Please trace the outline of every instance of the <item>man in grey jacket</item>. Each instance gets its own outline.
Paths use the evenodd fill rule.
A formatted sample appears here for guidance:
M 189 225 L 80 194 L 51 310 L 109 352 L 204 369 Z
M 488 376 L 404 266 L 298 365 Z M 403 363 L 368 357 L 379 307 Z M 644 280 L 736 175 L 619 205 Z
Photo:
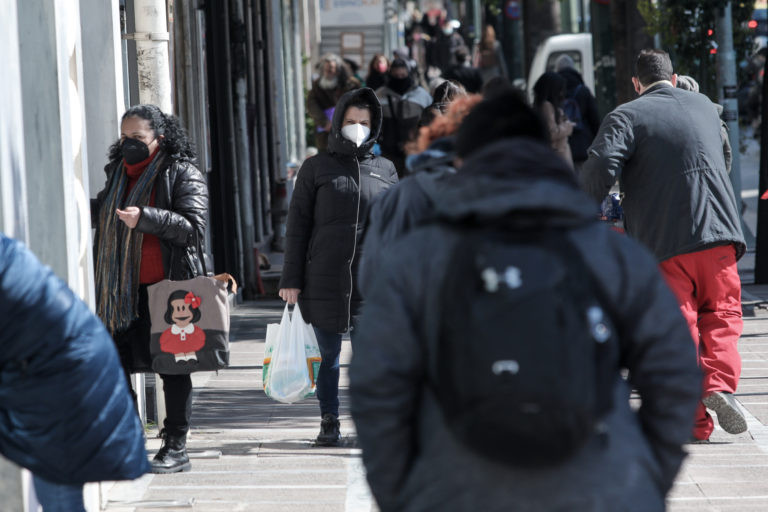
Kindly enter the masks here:
M 668 55 L 663 50 L 641 50 L 636 62 L 636 76 L 632 79 L 639 98 L 618 107 L 606 117 L 592 146 L 582 174 L 583 187 L 595 200 L 602 200 L 618 178 L 624 196 L 623 203 L 626 231 L 651 249 L 660 263 L 660 269 L 679 302 L 697 348 L 699 364 L 704 374 L 703 397 L 697 413 L 693 435 L 696 440 L 706 441 L 715 428 L 706 408 L 713 409 L 723 430 L 734 434 L 746 431 L 746 421 L 733 397 L 740 376 L 741 364 L 737 343 L 742 330 L 740 283 L 736 261 L 746 252 L 736 201 L 727 173 L 721 143 L 719 118 L 714 104 L 703 95 L 675 88 L 677 79 Z

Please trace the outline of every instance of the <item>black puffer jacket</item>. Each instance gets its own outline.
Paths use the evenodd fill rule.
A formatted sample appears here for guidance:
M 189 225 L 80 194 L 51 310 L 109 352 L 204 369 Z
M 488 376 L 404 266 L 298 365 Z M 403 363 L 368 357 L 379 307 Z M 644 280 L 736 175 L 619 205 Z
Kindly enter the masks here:
M 349 92 L 342 96 L 334 113 L 329 141 L 329 152 L 319 154 L 306 160 L 300 169 L 289 209 L 284 266 L 279 288 L 297 288 L 302 290 L 298 300 L 304 320 L 328 332 L 346 332 L 363 299 L 353 282 L 360 256 L 360 239 L 366 222 L 371 199 L 398 181 L 394 165 L 388 159 L 373 156 L 371 150 L 381 130 L 382 109 L 372 89 L 364 88 Z M 348 106 L 359 101 L 373 106 L 370 137 L 359 147 L 341 136 L 343 117 Z
M 143 207 L 136 229 L 140 232 L 157 236 L 160 240 L 165 273 L 170 279 L 179 280 L 189 279 L 203 273 L 203 268 L 198 250 L 203 244 L 206 225 L 206 215 L 208 207 L 208 193 L 207 184 L 204 176 L 191 161 L 183 158 L 179 159 L 159 153 L 159 157 L 165 159 L 160 165 L 160 170 L 155 182 L 155 205 Z M 100 208 L 106 192 L 104 189 L 95 199 L 91 200 L 91 216 L 93 225 L 97 227 L 96 239 L 93 246 L 98 248 L 98 220 Z M 104 166 L 108 179 L 118 166 L 119 161 L 114 161 Z
M 453 137 L 444 137 L 433 142 L 429 148 L 411 160 L 413 166 L 409 175 L 375 199 L 371 206 L 363 244 L 364 252 L 361 260 L 358 278 L 361 291 L 365 294 L 366 288 L 379 272 L 380 268 L 379 257 L 384 249 L 408 232 L 421 224 L 430 220 L 434 214 L 434 201 L 439 189 L 438 185 L 447 177 L 456 173 L 452 163 L 455 157 L 454 142 Z
M 358 324 L 350 375 L 351 412 L 355 421 L 370 486 L 382 512 L 438 511 L 614 511 L 659 512 L 665 509 L 664 500 L 685 455 L 682 449 L 690 434 L 701 391 L 694 346 L 675 299 L 660 276 L 654 258 L 632 239 L 618 234 L 594 219 L 595 204 L 573 185 L 548 176 L 570 172 L 545 144 L 523 140 L 497 142 L 468 158 L 459 174 L 446 178 L 435 201 L 435 214 L 448 223 L 482 226 L 513 218 L 532 226 L 566 229 L 613 307 L 613 316 L 623 336 L 621 359 L 630 372 L 629 382 L 622 380 L 618 361 L 615 367 L 613 410 L 605 417 L 606 437 L 594 436 L 573 458 L 558 466 L 533 469 L 508 466 L 488 460 L 461 445 L 447 427 L 431 385 L 439 355 L 443 311 L 436 293 L 447 274 L 466 271 L 449 267 L 451 256 L 460 240 L 458 232 L 440 225 L 420 226 L 384 249 L 379 257 L 381 271 L 366 294 L 366 304 Z M 642 407 L 634 412 L 628 402 L 631 386 L 642 396 Z

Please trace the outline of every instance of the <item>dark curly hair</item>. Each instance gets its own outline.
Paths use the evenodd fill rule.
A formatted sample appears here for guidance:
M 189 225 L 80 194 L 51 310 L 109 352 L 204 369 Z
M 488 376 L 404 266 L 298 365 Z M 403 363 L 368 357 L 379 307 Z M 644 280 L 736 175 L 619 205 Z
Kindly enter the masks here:
M 160 142 L 161 149 L 175 160 L 187 160 L 194 163 L 197 157 L 194 146 L 187 133 L 176 116 L 163 113 L 158 106 L 147 104 L 141 104 L 130 107 L 122 116 L 121 122 L 130 117 L 136 117 L 147 120 L 156 136 L 164 135 Z M 110 161 L 119 160 L 122 156 L 120 138 L 109 147 L 108 157 Z
M 175 324 L 172 317 L 173 313 L 173 309 L 172 302 L 176 300 L 184 299 L 189 291 L 186 290 L 176 290 L 169 295 L 167 302 L 167 309 L 164 318 L 165 322 L 169 325 Z M 193 316 L 191 323 L 195 323 L 199 321 L 202 315 L 199 308 L 191 308 L 191 312 Z

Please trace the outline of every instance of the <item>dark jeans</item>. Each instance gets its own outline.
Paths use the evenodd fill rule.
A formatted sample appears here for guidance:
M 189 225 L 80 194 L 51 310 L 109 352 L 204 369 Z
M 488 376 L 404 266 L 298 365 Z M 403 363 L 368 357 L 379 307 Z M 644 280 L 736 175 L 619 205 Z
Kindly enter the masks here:
M 130 389 L 130 378 L 132 372 L 143 371 L 149 371 L 149 350 L 151 321 L 148 305 L 147 285 L 140 285 L 139 290 L 138 312 L 139 316 L 124 332 L 118 333 L 114 336 L 123 369 Z M 166 418 L 164 424 L 167 434 L 174 436 L 184 436 L 188 432 L 191 415 L 192 395 L 192 383 L 190 375 L 161 375 L 166 407 Z M 131 390 L 135 402 L 137 398 L 136 393 Z
M 338 417 L 339 409 L 339 401 L 338 397 L 339 379 L 340 372 L 339 367 L 339 357 L 341 349 L 341 345 L 342 335 L 314 327 L 314 329 L 322 359 L 316 380 L 316 395 L 320 404 L 321 418 L 324 414 L 331 413 Z
M 33 478 L 35 493 L 39 503 L 42 507 L 44 512 L 85 512 L 83 496 L 83 484 L 74 485 L 53 483 L 34 474 Z

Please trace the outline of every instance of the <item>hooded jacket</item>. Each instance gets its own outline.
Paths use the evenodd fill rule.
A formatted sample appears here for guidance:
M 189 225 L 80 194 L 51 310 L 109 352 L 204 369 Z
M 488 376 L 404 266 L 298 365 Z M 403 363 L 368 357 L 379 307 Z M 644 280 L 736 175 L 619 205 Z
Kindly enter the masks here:
M 364 88 L 349 92 L 341 97 L 333 116 L 328 153 L 321 153 L 306 160 L 299 171 L 288 214 L 285 257 L 280 288 L 300 288 L 299 303 L 304 320 L 326 331 L 340 333 L 347 332 L 362 300 L 355 283 L 361 250 L 359 243 L 367 220 L 370 200 L 398 181 L 395 167 L 388 159 L 372 155 L 372 148 L 381 130 L 382 108 L 372 89 Z M 371 131 L 367 140 L 359 147 L 342 136 L 341 130 L 345 112 L 349 106 L 360 102 L 371 105 Z
M 358 276 L 361 290 L 365 295 L 366 288 L 380 271 L 379 257 L 383 249 L 387 247 L 412 229 L 432 218 L 434 214 L 434 205 L 441 181 L 456 172 L 453 166 L 455 155 L 453 137 L 444 137 L 433 142 L 426 151 L 414 156 L 411 162 L 411 174 L 376 198 L 371 206 L 363 244 L 364 250 Z
M 595 200 L 602 201 L 618 178 L 624 197 L 622 202 L 626 231 L 650 249 L 659 261 L 683 254 L 704 250 L 718 245 L 735 244 L 738 259 L 744 254 L 746 247 L 741 229 L 739 211 L 725 165 L 718 113 L 711 101 L 704 95 L 679 89 L 667 83 L 661 83 L 645 91 L 639 98 L 618 107 L 606 116 L 592 146 L 581 174 L 584 188 Z
M 0 343 L 4 349 L 0 352 L 0 451 L 4 456 L 49 481 L 75 485 L 93 481 L 135 479 L 149 470 L 142 429 L 113 342 L 101 322 L 71 290 L 20 243 L 0 234 Z
M 572 99 L 581 113 L 582 121 L 581 126 L 574 127 L 574 131 L 569 138 L 569 142 L 574 162 L 580 162 L 586 160 L 588 156 L 587 151 L 600 127 L 600 120 L 595 98 L 585 84 L 581 75 L 574 68 L 565 68 L 558 72 L 566 81 L 566 98 Z
M 571 182 L 559 178 L 571 171 L 546 145 L 523 138 L 497 142 L 469 156 L 459 173 L 444 180 L 434 206 L 439 222 L 415 229 L 381 252 L 380 266 L 384 269 L 366 291 L 366 304 L 358 326 L 350 372 L 351 406 L 370 486 L 382 512 L 483 510 L 488 511 L 664 511 L 664 495 L 668 491 L 684 457 L 683 446 L 691 432 L 694 412 L 700 397 L 700 375 L 687 326 L 651 255 L 637 243 L 595 220 L 596 205 Z M 438 361 L 442 312 L 435 294 L 448 273 L 465 271 L 447 267 L 453 251 L 460 241 L 460 234 L 449 226 L 456 223 L 481 228 L 508 219 L 519 219 L 529 225 L 565 229 L 611 304 L 612 320 L 622 334 L 620 362 L 616 363 L 613 408 L 605 419 L 607 438 L 594 437 L 570 459 L 557 466 L 545 468 L 521 468 L 489 461 L 464 446 L 449 432 L 433 390 Z M 629 406 L 630 387 L 639 391 L 643 403 L 636 413 Z M 621 378 L 620 367 L 629 368 L 629 382 Z

